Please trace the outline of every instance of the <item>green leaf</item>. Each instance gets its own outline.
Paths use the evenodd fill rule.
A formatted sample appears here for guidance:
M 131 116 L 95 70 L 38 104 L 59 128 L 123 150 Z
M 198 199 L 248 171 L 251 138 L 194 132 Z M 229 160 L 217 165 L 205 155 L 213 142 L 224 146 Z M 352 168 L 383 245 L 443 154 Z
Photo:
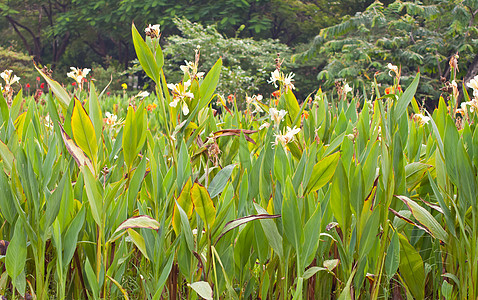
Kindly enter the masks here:
M 75 101 L 72 115 L 71 120 L 72 133 L 76 144 L 92 159 L 95 164 L 96 161 L 98 146 L 96 137 L 95 130 L 91 121 L 83 107 L 80 102 L 75 97 L 74 101 Z
M 150 260 L 147 254 L 144 238 L 138 233 L 135 231 L 131 229 L 127 229 L 128 234 L 133 242 L 143 255 L 146 259 Z
M 412 100 L 416 92 L 418 85 L 420 77 L 420 73 L 417 73 L 416 77 L 398 100 L 396 103 L 394 113 L 394 119 L 397 120 L 401 117 L 404 112 L 406 111 L 409 104 Z
M 185 212 L 188 219 L 192 216 L 194 206 L 191 199 L 191 193 L 190 193 L 192 186 L 192 182 L 190 177 L 182 189 L 182 190 L 177 200 L 177 203 Z M 181 225 L 181 217 L 178 210 L 177 206 L 174 206 L 173 213 L 172 222 L 173 228 L 177 235 L 179 234 L 179 230 Z
M 99 227 L 103 226 L 101 221 L 104 213 L 103 210 L 103 199 L 98 187 L 96 178 L 92 174 L 88 168 L 84 166 L 80 167 L 83 174 L 84 179 L 85 183 L 85 187 L 93 218 Z
M 205 224 L 206 229 L 210 229 L 215 219 L 216 214 L 216 210 L 212 201 L 206 188 L 201 185 L 195 182 L 191 190 L 191 199 L 194 204 L 195 210 Z
M 122 230 L 134 228 L 148 228 L 153 230 L 157 230 L 160 228 L 160 224 L 158 221 L 151 217 L 146 215 L 142 215 L 138 216 L 132 217 L 121 223 L 114 233 L 116 233 Z
M 284 92 L 286 108 L 288 112 L 288 117 L 290 118 L 291 122 L 294 122 L 297 118 L 301 110 L 301 109 L 295 96 L 291 89 L 287 89 L 285 93 Z M 291 124 L 290 128 L 291 127 L 292 127 L 297 124 Z
M 189 222 L 188 217 L 185 212 L 180 205 L 176 202 L 175 210 L 176 208 L 180 218 L 181 228 L 186 241 L 187 246 L 188 248 L 191 252 L 195 251 L 193 239 L 193 236 Z
M 217 243 L 221 238 L 223 236 L 228 232 L 233 229 L 237 227 L 247 223 L 256 220 L 267 219 L 278 218 L 282 216 L 280 215 L 258 214 L 260 215 L 252 215 L 236 219 L 226 223 L 215 243 L 217 244 Z
M 299 254 L 300 249 L 302 232 L 302 228 L 301 215 L 298 208 L 297 197 L 294 190 L 291 182 L 289 177 L 285 186 L 285 191 L 283 195 L 282 210 L 283 232 L 287 239 Z
M 71 100 L 70 96 L 68 94 L 64 88 L 57 82 L 49 77 L 49 76 L 45 74 L 35 65 L 35 68 L 47 82 L 51 89 L 55 95 L 60 101 L 60 104 L 64 110 L 66 110 L 70 104 Z
M 91 161 L 84 153 L 74 142 L 68 135 L 60 124 L 59 124 L 61 135 L 65 145 L 68 151 L 73 157 L 79 167 L 83 166 L 87 166 L 92 174 L 93 172 L 94 174 L 94 169 L 92 165 Z
M 187 285 L 190 287 L 201 297 L 207 300 L 213 300 L 213 291 L 211 287 L 208 282 L 203 281 L 199 281 Z
M 411 246 L 406 237 L 399 233 L 398 232 L 400 244 L 400 262 L 399 267 L 400 273 L 409 290 L 415 299 L 420 300 L 424 299 L 425 281 L 425 273 L 423 261 L 420 255 L 416 249 L 412 246 Z
M 27 255 L 27 243 L 25 235 L 23 228 L 22 220 L 17 220 L 11 241 L 7 248 L 5 262 L 5 266 L 8 274 L 14 281 L 23 271 L 25 266 Z
M 336 169 L 333 180 L 331 188 L 330 205 L 331 210 L 335 218 L 339 224 L 343 232 L 349 230 L 351 212 L 349 196 L 349 191 L 348 180 L 347 175 L 342 163 L 339 163 Z
M 14 161 L 14 156 L 13 154 L 7 146 L 7 145 L 3 143 L 4 142 L 0 140 L 0 156 L 3 162 L 5 170 L 9 173 L 11 172 L 13 163 Z
M 390 278 L 395 274 L 399 266 L 400 258 L 400 247 L 399 238 L 397 232 L 394 232 L 391 238 L 391 239 L 387 252 L 385 260 L 385 274 Z
M 328 183 L 333 176 L 335 172 L 340 156 L 340 152 L 336 152 L 324 158 L 316 164 L 314 165 L 311 176 L 308 182 L 306 190 L 304 194 L 307 194 L 313 191 L 315 191 L 323 187 L 327 183 Z
M 283 259 L 283 252 L 284 254 L 282 243 L 283 245 L 283 240 L 281 235 L 280 235 L 276 225 L 273 220 L 269 220 L 265 219 L 260 221 L 265 234 L 269 243 L 271 247 L 278 255 L 281 260 Z M 259 214 L 267 214 L 267 211 L 257 204 L 253 203 L 256 210 Z
M 328 271 L 328 269 L 323 267 L 311 267 L 305 271 L 302 276 L 305 280 L 308 279 L 317 273 L 317 272 L 322 271 Z
M 88 102 L 89 110 L 88 110 L 90 118 L 93 124 L 95 130 L 95 134 L 97 139 L 97 142 L 99 142 L 102 134 L 103 124 L 103 118 L 101 108 L 95 88 L 94 82 L 90 82 L 90 93 Z
M 144 144 L 146 137 L 146 128 L 147 124 L 146 117 L 144 112 L 143 103 L 135 111 L 133 107 L 129 106 L 124 126 L 123 137 L 122 143 L 123 149 L 124 158 L 129 170 L 131 170 L 134 160 L 142 148 Z
M 447 233 L 430 213 L 424 208 L 418 204 L 414 201 L 405 196 L 395 196 L 404 202 L 412 213 L 415 218 L 421 225 L 427 229 L 432 236 L 446 243 L 448 240 L 448 235 Z
M 160 76 L 160 69 L 151 50 L 141 36 L 137 30 L 134 24 L 132 24 L 132 35 L 134 47 L 140 63 L 143 69 L 148 76 L 153 79 L 156 84 L 159 84 Z
M 236 164 L 231 164 L 221 169 L 216 175 L 211 182 L 208 187 L 208 191 L 210 195 L 211 198 L 213 198 L 223 191 L 228 181 L 231 176 L 232 172 L 236 166 Z
M 208 105 L 219 81 L 219 77 L 222 66 L 222 60 L 220 57 L 205 77 L 200 87 L 200 100 L 198 110 L 199 112 L 203 108 Z

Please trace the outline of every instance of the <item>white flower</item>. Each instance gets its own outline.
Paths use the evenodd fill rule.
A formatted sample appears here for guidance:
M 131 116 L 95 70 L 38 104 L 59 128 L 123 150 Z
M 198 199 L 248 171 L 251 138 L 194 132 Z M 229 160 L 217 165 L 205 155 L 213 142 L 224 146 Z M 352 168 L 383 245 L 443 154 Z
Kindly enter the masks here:
M 105 117 L 104 122 L 108 125 L 114 125 L 117 121 L 117 117 L 116 115 L 109 112 L 107 112 L 105 113 L 106 119 Z
M 149 96 L 150 94 L 150 93 L 146 91 L 142 91 L 138 93 L 135 97 L 136 98 L 145 98 Z
M 291 89 L 292 90 L 296 88 L 292 82 L 295 75 L 291 72 L 284 78 L 283 82 L 287 89 Z
M 266 122 L 264 122 L 259 128 L 259 130 L 261 130 L 265 128 L 269 128 L 270 127 L 270 123 Z
M 283 110 L 278 111 L 277 109 L 272 107 L 272 108 L 269 109 L 270 116 L 272 120 L 273 120 L 276 125 L 280 125 L 279 124 L 283 118 L 287 113 L 287 111 Z
M 348 84 L 347 82 L 343 88 L 344 93 L 346 94 L 353 91 L 353 90 Z
M 258 101 L 262 101 L 263 97 L 261 94 L 260 94 L 256 96 L 256 100 Z
M 461 107 L 465 112 L 466 110 L 466 106 L 470 106 L 470 112 L 475 112 L 473 111 L 478 110 L 478 103 L 476 99 L 472 99 L 471 101 L 467 102 L 465 102 L 461 103 Z
M 422 114 L 414 114 L 413 117 L 414 120 L 418 122 L 420 126 L 426 124 L 430 121 L 430 118 L 426 116 L 425 116 Z
M 271 77 L 269 81 L 267 82 L 269 83 L 273 83 L 276 88 L 277 86 L 276 81 L 282 81 L 282 77 L 280 71 L 276 69 L 277 70 L 273 70 L 275 71 L 271 73 Z
M 6 89 L 9 89 L 10 86 L 20 80 L 20 77 L 19 77 L 15 75 L 11 79 L 13 71 L 11 70 L 4 70 L 1 74 L 0 72 L 0 77 L 5 81 L 6 85 Z
M 478 75 L 477 75 L 467 83 L 467 87 L 472 88 L 473 90 L 473 94 L 476 99 L 478 99 Z
M 158 24 L 153 25 L 149 24 L 147 28 L 145 28 L 145 31 L 146 35 L 151 37 L 152 38 L 157 38 L 159 37 L 160 29 L 160 25 Z
M 188 115 L 189 111 L 189 109 L 187 103 L 184 101 L 183 100 L 182 111 L 184 115 Z
M 168 104 L 172 107 L 177 107 L 178 101 L 179 103 L 180 98 L 173 98 L 173 101 L 172 101 Z
M 73 71 L 67 73 L 67 76 L 74 79 L 79 85 L 80 83 L 81 85 L 82 81 L 91 70 L 92 69 L 85 68 L 83 69 L 72 67 L 69 68 Z
M 292 130 L 290 127 L 287 127 L 287 130 L 285 134 L 275 134 L 275 142 L 271 142 L 275 145 L 277 145 L 280 143 L 284 146 L 289 143 L 293 141 L 296 134 L 300 132 L 300 128 L 296 128 L 295 126 Z
M 389 75 L 393 77 L 393 75 L 391 74 L 392 70 L 397 76 L 399 73 L 399 71 L 397 66 L 393 65 L 390 63 L 388 63 L 387 67 L 390 71 L 389 70 Z

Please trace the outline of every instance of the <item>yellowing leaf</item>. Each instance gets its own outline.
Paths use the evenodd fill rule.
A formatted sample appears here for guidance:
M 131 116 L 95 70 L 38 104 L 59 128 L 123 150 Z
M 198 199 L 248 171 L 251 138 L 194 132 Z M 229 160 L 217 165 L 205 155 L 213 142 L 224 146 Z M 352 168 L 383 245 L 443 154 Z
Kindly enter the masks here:
M 216 214 L 216 210 L 207 190 L 205 187 L 197 183 L 195 183 L 191 190 L 191 198 L 194 204 L 195 209 L 198 214 L 202 220 L 205 224 L 205 228 L 210 229 L 210 228 L 214 222 Z
M 75 97 L 75 101 L 73 110 L 71 120 L 72 131 L 73 137 L 76 143 L 93 161 L 96 161 L 97 150 L 98 148 L 97 144 L 95 131 L 92 123 L 89 117 L 80 102 Z
M 61 130 L 61 134 L 65 145 L 69 153 L 72 155 L 76 162 L 79 168 L 80 167 L 86 165 L 90 170 L 92 174 L 95 174 L 93 166 L 91 161 L 84 153 L 74 142 L 68 135 L 64 130 L 61 124 L 59 124 Z
M 190 218 L 193 212 L 193 208 L 194 208 L 191 198 L 191 191 L 192 183 L 190 178 L 189 178 L 182 190 L 177 200 L 177 202 L 185 212 L 187 214 L 188 218 Z M 173 216 L 172 221 L 173 228 L 176 233 L 177 234 L 178 234 L 180 229 L 181 223 L 181 219 L 180 214 L 177 208 L 177 206 L 174 206 Z

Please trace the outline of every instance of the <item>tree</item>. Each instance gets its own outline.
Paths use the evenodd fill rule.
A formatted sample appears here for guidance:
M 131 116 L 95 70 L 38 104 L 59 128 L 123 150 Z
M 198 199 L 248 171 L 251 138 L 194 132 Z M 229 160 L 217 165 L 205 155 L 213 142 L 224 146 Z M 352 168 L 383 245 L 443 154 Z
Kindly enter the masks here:
M 8 1 L 2 0 L 0 3 L 0 16 L 4 17 L 18 36 L 27 52 L 34 57 L 35 61 L 42 62 L 46 55 L 54 66 L 65 51 L 70 41 L 70 31 L 56 32 L 52 30 L 59 15 L 65 13 L 70 7 L 70 0 L 24 0 Z
M 378 71 L 379 82 L 391 81 L 386 65 L 390 63 L 401 66 L 406 83 L 419 69 L 422 74 L 419 92 L 435 98 L 440 92 L 441 78 L 449 75 L 449 61 L 452 56 L 459 52 L 459 78 L 465 78 L 466 83 L 478 69 L 478 58 L 476 54 L 478 46 L 476 22 L 475 17 L 478 11 L 478 1 L 451 1 L 404 2 L 396 1 L 387 5 L 377 1 L 372 4 L 364 11 L 345 19 L 341 23 L 321 30 L 320 34 L 315 37 L 308 50 L 297 57 L 299 59 L 306 59 L 320 54 L 328 56 L 328 64 L 317 76 L 326 87 L 332 87 L 336 80 L 346 80 L 358 86 L 368 86 Z

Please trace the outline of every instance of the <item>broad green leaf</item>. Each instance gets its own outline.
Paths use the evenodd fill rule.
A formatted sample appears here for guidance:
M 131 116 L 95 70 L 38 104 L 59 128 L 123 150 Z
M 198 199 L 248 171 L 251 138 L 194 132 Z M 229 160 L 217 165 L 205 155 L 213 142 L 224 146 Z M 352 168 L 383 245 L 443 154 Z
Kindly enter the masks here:
M 159 84 L 160 74 L 160 70 L 161 70 L 158 66 L 154 56 L 151 50 L 141 36 L 136 28 L 134 24 L 132 24 L 132 35 L 134 47 L 139 61 L 143 69 L 148 76 L 153 79 L 156 84 Z
M 390 278 L 395 274 L 399 266 L 400 258 L 400 247 L 399 238 L 397 232 L 394 232 L 391 238 L 391 240 L 386 254 L 385 263 L 385 274 Z
M 191 198 L 194 205 L 195 210 L 205 224 L 206 229 L 210 229 L 215 220 L 216 214 L 216 209 L 208 193 L 206 188 L 201 185 L 195 182 L 191 190 Z
M 35 65 L 35 68 L 47 82 L 53 92 L 60 101 L 60 104 L 64 110 L 66 110 L 70 104 L 71 99 L 69 95 L 66 91 L 59 83 L 52 79 L 47 75 L 45 74 Z
M 60 124 L 59 123 L 62 138 L 66 147 L 68 151 L 73 157 L 79 167 L 86 166 L 88 167 L 91 173 L 95 172 L 91 161 L 84 153 L 74 142 L 68 135 Z
M 208 187 L 208 191 L 210 195 L 211 198 L 213 198 L 223 191 L 228 181 L 231 176 L 232 172 L 236 166 L 236 164 L 231 164 L 221 169 L 216 175 L 211 182 Z
M 146 259 L 150 260 L 147 254 L 144 238 L 138 233 L 132 229 L 128 228 L 130 229 L 127 229 L 128 234 L 133 242 L 136 246 L 141 252 Z
M 27 243 L 25 233 L 23 229 L 22 221 L 19 218 L 14 228 L 13 236 L 7 248 L 5 262 L 5 266 L 8 274 L 14 281 L 23 271 L 25 266 L 27 255 Z
M 273 220 L 269 220 L 261 220 L 260 222 L 269 243 L 271 247 L 278 255 L 280 259 L 283 259 L 283 252 L 284 254 L 282 243 L 283 245 L 283 240 L 281 235 L 279 233 L 276 225 Z M 267 211 L 256 203 L 253 203 L 257 213 L 262 214 L 267 214 Z
M 297 201 L 297 197 L 293 188 L 293 187 L 289 177 L 286 183 L 283 201 L 282 204 L 282 210 L 283 232 L 287 239 L 295 249 L 300 254 L 300 250 L 302 231 L 302 225 L 301 216 L 298 205 Z
M 199 281 L 187 285 L 190 287 L 201 297 L 207 300 L 213 300 L 213 291 L 211 287 L 208 282 L 203 281 Z
M 334 175 L 331 188 L 330 205 L 331 210 L 335 218 L 339 224 L 342 231 L 349 230 L 351 212 L 349 196 L 349 188 L 347 174 L 344 168 L 342 162 L 337 165 L 336 171 Z
M 317 272 L 322 271 L 328 271 L 328 269 L 323 267 L 311 267 L 305 271 L 302 276 L 305 280 L 308 279 L 317 273 Z
M 2 215 L 6 220 L 9 224 L 13 225 L 15 221 L 15 218 L 17 214 L 17 209 L 16 209 L 11 187 L 10 186 L 5 172 L 1 171 L 2 164 L 0 162 L 0 194 L 2 195 L 2 199 L 0 202 L 0 211 Z
M 357 270 L 358 269 L 354 269 L 350 275 L 344 288 L 342 291 L 342 292 L 338 298 L 338 300 L 352 300 L 352 294 L 351 287 L 353 278 Z
M 193 240 L 193 236 L 189 222 L 188 217 L 186 213 L 178 203 L 177 201 L 175 207 L 175 208 L 180 217 L 181 227 L 184 238 L 185 238 L 188 249 L 192 252 L 196 250 L 195 249 Z
M 448 234 L 430 213 L 424 208 L 418 204 L 414 201 L 405 196 L 395 196 L 404 202 L 412 213 L 416 220 L 423 226 L 428 229 L 431 234 L 436 238 L 446 243 L 448 240 Z
M 400 262 L 399 267 L 400 273 L 409 290 L 415 299 L 420 300 L 424 299 L 425 293 L 425 273 L 423 261 L 420 255 L 416 249 L 412 246 L 411 246 L 406 237 L 399 233 L 398 232 L 400 243 Z
M 291 89 L 287 89 L 285 93 L 284 93 L 286 108 L 288 112 L 288 117 L 290 117 L 291 122 L 294 122 L 297 118 L 301 110 L 301 109 L 295 96 Z M 297 124 L 291 124 L 290 128 L 291 127 L 292 127 Z
M 394 119 L 397 120 L 401 117 L 404 112 L 406 112 L 407 108 L 409 104 L 412 100 L 416 92 L 418 85 L 420 77 L 420 73 L 417 73 L 416 77 L 398 100 L 395 106 L 394 115 Z
M 131 170 L 134 160 L 142 148 L 144 144 L 146 137 L 146 128 L 147 124 L 143 104 L 141 104 L 135 112 L 133 107 L 129 105 L 126 119 L 124 125 L 122 145 L 123 149 L 124 158 L 129 170 Z
M 131 217 L 119 225 L 119 227 L 115 230 L 115 234 L 116 233 L 122 230 L 134 228 L 148 228 L 153 230 L 157 230 L 160 228 L 160 224 L 158 221 L 151 217 L 146 215 L 141 215 L 139 216 Z
M 97 184 L 97 181 L 89 169 L 82 165 L 80 168 L 84 177 L 86 193 L 87 193 L 89 203 L 91 208 L 91 212 L 94 219 L 98 226 L 103 226 L 101 221 L 104 213 L 103 208 L 103 199 Z
M 316 164 L 314 165 L 311 176 L 307 185 L 305 194 L 308 194 L 310 192 L 315 191 L 323 187 L 327 183 L 328 183 L 333 176 L 335 172 L 336 167 L 340 157 L 340 152 L 336 152 L 324 158 Z
M 199 104 L 198 111 L 208 105 L 219 81 L 219 77 L 222 66 L 222 60 L 220 57 L 205 77 L 200 87 L 200 100 Z
M 192 215 L 194 206 L 191 199 L 191 194 L 190 192 L 192 187 L 192 183 L 191 178 L 189 178 L 182 190 L 177 200 L 178 205 L 185 211 L 187 218 L 190 218 Z M 174 231 L 178 236 L 179 230 L 181 226 L 181 218 L 177 207 L 175 204 L 173 211 L 172 223 Z
M 228 222 L 224 227 L 216 241 L 216 245 L 223 235 L 224 235 L 231 230 L 237 227 L 247 223 L 256 220 L 267 219 L 278 218 L 282 216 L 278 215 L 260 214 L 258 215 L 253 215 L 244 217 Z
M 88 110 L 91 121 L 95 130 L 95 134 L 98 142 L 101 140 L 101 136 L 103 127 L 103 118 L 101 108 L 99 101 L 98 96 L 96 92 L 95 86 L 93 82 L 91 82 L 90 85 L 90 93 L 88 103 Z
M 4 142 L 0 140 L 0 156 L 3 162 L 4 167 L 7 172 L 10 173 L 12 169 L 12 167 L 14 160 L 14 156 L 13 154 L 7 146 L 7 145 L 3 143 Z

